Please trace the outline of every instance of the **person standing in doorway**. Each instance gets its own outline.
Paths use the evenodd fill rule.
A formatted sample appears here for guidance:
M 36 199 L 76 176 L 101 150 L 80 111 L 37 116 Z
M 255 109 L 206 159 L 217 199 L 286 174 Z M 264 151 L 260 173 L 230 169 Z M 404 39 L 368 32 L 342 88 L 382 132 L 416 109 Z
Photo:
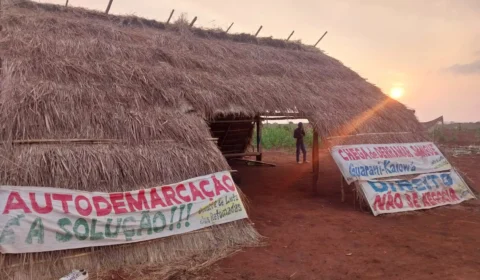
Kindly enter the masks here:
M 302 152 L 303 156 L 303 161 L 304 163 L 309 162 L 305 159 L 307 158 L 305 145 L 304 140 L 305 135 L 305 131 L 301 122 L 299 122 L 297 128 L 295 129 L 293 137 L 296 139 L 296 160 L 300 165 L 300 152 Z

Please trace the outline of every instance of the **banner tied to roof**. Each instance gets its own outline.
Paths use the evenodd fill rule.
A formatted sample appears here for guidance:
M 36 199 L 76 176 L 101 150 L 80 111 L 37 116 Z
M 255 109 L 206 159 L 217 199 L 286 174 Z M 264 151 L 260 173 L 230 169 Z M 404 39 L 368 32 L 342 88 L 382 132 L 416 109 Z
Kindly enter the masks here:
M 447 172 L 424 174 L 408 180 L 374 180 L 358 181 L 364 196 L 368 202 L 375 217 L 380 214 L 427 209 L 444 205 L 457 204 L 475 197 L 469 188 L 459 175 L 454 171 Z
M 0 186 L 0 253 L 16 253 L 39 252 L 119 244 L 143 241 L 189 232 L 203 228 L 247 218 L 245 209 L 229 172 L 225 171 L 165 186 L 128 192 L 110 193 L 76 191 L 65 189 L 41 187 L 22 187 Z
M 439 150 L 434 143 L 428 142 L 423 143 L 395 144 L 376 144 L 358 145 L 336 146 L 332 148 L 331 154 L 343 175 L 345 179 L 349 184 L 355 181 L 415 174 L 419 174 L 449 170 L 452 168 L 450 164 Z

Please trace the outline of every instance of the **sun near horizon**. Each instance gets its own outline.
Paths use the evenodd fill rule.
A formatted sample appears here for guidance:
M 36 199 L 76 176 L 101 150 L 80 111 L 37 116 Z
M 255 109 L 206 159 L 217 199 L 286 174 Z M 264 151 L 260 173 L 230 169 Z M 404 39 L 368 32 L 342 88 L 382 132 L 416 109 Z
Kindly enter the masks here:
M 404 96 L 404 92 L 405 91 L 403 87 L 403 86 L 395 86 L 390 89 L 390 97 L 397 100 Z

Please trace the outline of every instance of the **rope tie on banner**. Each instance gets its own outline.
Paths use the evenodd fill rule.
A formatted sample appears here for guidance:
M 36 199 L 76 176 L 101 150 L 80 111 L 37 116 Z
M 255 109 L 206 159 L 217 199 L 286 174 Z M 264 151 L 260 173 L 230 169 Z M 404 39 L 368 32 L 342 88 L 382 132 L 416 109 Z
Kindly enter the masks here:
M 334 136 L 328 137 L 327 140 L 339 138 L 356 137 L 362 136 L 379 135 L 396 135 L 407 134 L 411 134 L 414 132 L 382 132 L 378 133 L 365 133 L 348 135 Z

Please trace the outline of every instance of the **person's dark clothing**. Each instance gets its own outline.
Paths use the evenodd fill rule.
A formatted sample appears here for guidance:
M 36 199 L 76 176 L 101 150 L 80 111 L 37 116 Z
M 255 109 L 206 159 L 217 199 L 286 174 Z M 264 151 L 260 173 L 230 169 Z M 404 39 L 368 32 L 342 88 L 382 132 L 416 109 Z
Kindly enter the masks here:
M 299 162 L 300 162 L 300 150 L 303 154 L 303 161 L 306 162 L 306 150 L 304 142 L 298 142 L 297 140 L 296 147 L 296 161 Z
M 296 140 L 296 159 L 298 163 L 299 161 L 300 151 L 302 152 L 303 156 L 303 161 L 306 162 L 306 150 L 304 142 L 305 132 L 303 128 L 302 127 L 298 127 L 300 128 L 295 129 L 294 133 L 294 137 Z
M 295 137 L 298 144 L 300 142 L 303 143 L 303 140 L 305 136 L 305 132 L 303 128 L 298 128 L 294 130 L 294 139 Z

